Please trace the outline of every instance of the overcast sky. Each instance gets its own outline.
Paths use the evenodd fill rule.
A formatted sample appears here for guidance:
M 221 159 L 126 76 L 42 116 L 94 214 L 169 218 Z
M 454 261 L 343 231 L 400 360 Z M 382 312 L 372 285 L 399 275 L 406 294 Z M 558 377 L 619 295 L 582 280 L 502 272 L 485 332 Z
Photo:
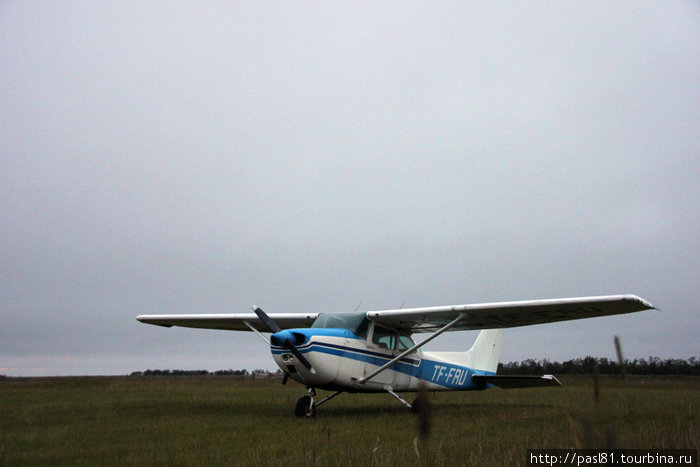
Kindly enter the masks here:
M 698 1 L 607 2 L 182 2 L 4 1 L 0 7 L 0 374 L 14 375 L 119 374 L 148 369 L 275 369 L 268 347 L 252 333 L 163 328 L 137 323 L 136 314 L 248 312 L 254 302 L 270 313 L 362 310 L 625 293 L 635 293 L 662 309 L 627 315 L 507 330 L 501 360 L 615 357 L 613 338 L 619 334 L 626 357 L 697 358 L 700 251 L 700 8 Z M 476 334 L 455 332 L 437 339 L 428 349 L 466 350 Z

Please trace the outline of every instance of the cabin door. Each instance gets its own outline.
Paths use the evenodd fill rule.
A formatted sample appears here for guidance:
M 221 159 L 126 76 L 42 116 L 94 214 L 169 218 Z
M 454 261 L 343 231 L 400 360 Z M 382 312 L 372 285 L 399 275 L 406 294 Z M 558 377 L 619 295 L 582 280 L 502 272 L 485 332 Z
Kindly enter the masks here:
M 396 332 L 392 330 L 373 323 L 368 338 L 368 349 L 372 352 L 365 364 L 364 375 L 369 374 L 386 363 L 397 355 L 396 349 L 398 336 Z M 377 384 L 389 385 L 393 387 L 397 376 L 396 372 L 391 369 L 387 369 L 371 379 L 372 383 Z

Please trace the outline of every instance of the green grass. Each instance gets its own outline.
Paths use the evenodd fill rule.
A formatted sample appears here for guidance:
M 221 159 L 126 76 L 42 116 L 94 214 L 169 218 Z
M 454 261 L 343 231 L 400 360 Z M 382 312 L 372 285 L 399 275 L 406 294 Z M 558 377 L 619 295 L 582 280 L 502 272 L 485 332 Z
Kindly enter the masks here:
M 85 465 L 89 464 L 190 465 L 366 465 L 370 464 L 467 465 L 525 465 L 526 449 L 579 447 L 662 448 L 699 448 L 697 411 L 700 400 L 700 381 L 696 378 L 601 378 L 599 403 L 593 400 L 593 385 L 591 377 L 562 378 L 563 388 L 436 393 L 427 395 L 431 403 L 431 437 L 421 441 L 417 436 L 417 418 L 388 394 L 343 394 L 319 408 L 315 419 L 298 419 L 293 416 L 294 402 L 305 392 L 302 386 L 291 383 L 283 387 L 278 380 L 255 381 L 233 377 L 78 377 L 74 378 L 8 378 L 0 381 L 0 465 Z

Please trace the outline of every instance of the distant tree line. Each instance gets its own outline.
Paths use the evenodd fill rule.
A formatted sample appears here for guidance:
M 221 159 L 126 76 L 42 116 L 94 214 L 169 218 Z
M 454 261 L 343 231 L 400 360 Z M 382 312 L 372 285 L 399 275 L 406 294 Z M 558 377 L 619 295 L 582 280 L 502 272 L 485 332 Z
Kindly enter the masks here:
M 540 374 L 592 374 L 597 366 L 599 374 L 621 374 L 621 367 L 616 360 L 589 356 L 560 362 L 552 362 L 547 359 L 539 360 L 529 359 L 519 362 L 498 363 L 498 374 L 509 375 Z M 688 359 L 667 359 L 663 360 L 657 357 L 651 357 L 644 359 L 624 360 L 624 372 L 629 375 L 700 375 L 700 361 L 695 356 Z M 251 371 L 245 369 L 239 370 L 220 370 L 216 371 L 198 370 L 153 370 L 131 372 L 131 376 L 252 376 L 269 377 L 282 375 L 281 370 L 273 371 L 258 369 Z
M 574 359 L 562 362 L 553 362 L 546 359 L 542 360 L 529 359 L 519 362 L 499 363 L 498 374 L 511 375 L 534 374 L 592 374 L 597 366 L 599 374 L 621 374 L 622 369 L 618 361 L 605 358 L 596 358 L 588 356 L 584 358 Z M 630 375 L 700 375 L 700 361 L 694 357 L 687 359 L 667 359 L 663 360 L 657 357 L 650 357 L 645 359 L 624 360 L 624 373 Z

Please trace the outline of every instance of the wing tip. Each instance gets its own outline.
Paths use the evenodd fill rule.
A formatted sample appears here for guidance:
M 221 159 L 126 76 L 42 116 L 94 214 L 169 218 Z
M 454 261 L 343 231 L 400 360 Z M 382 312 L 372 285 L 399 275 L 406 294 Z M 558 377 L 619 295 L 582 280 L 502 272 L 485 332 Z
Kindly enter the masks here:
M 173 325 L 171 324 L 166 324 L 161 322 L 157 322 L 160 320 L 149 315 L 140 315 L 135 318 L 140 322 L 146 324 L 156 325 L 159 326 L 169 328 L 173 327 Z
M 648 301 L 644 299 L 643 298 L 633 294 L 627 294 L 622 297 L 623 300 L 631 301 L 635 302 L 639 304 L 644 308 L 641 309 L 653 309 L 660 310 Z

